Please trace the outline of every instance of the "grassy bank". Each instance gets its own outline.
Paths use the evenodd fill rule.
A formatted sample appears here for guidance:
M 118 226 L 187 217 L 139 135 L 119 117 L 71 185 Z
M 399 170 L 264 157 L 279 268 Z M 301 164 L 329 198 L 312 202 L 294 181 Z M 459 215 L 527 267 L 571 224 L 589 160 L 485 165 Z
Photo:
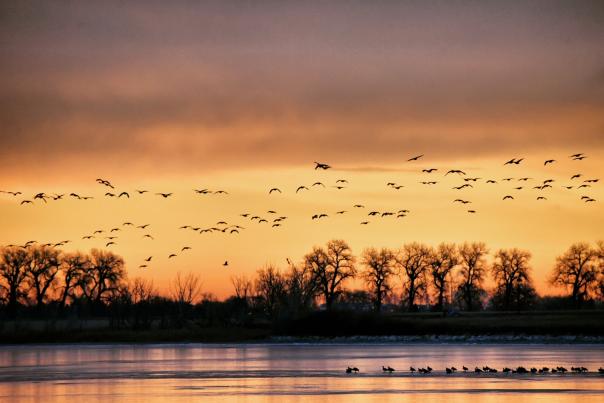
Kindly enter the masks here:
M 454 317 L 445 317 L 436 313 L 395 314 L 381 315 L 337 311 L 339 312 L 316 312 L 297 320 L 283 320 L 246 327 L 203 327 L 191 322 L 178 329 L 165 329 L 155 328 L 140 330 L 110 327 L 108 320 L 83 321 L 71 320 L 38 321 L 34 320 L 3 321 L 0 331 L 0 343 L 9 344 L 32 343 L 121 342 L 138 342 L 142 343 L 161 342 L 226 342 L 267 341 L 273 336 L 312 337 L 380 336 L 455 336 L 459 335 L 486 336 L 508 335 L 549 336 L 604 336 L 604 311 L 569 311 L 547 312 L 505 313 L 490 312 L 464 313 Z

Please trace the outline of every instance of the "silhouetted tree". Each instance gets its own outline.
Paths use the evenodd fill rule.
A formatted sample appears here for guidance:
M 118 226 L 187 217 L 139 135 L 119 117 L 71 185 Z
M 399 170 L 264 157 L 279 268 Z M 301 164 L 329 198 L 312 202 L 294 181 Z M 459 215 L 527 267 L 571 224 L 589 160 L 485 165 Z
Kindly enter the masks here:
M 390 282 L 391 277 L 395 274 L 394 266 L 396 262 L 395 255 L 391 250 L 384 248 L 380 250 L 373 248 L 368 248 L 363 251 L 362 256 L 362 263 L 366 268 L 361 274 L 365 282 L 370 288 L 373 299 L 373 305 L 376 312 L 380 312 L 383 300 L 392 290 Z
M 131 297 L 132 303 L 137 304 L 143 302 L 148 302 L 158 295 L 158 293 L 154 286 L 153 280 L 148 280 L 138 277 L 131 282 L 129 289 L 129 293 Z
M 285 299 L 286 283 L 284 276 L 272 265 L 269 265 L 262 269 L 258 270 L 255 287 L 257 296 L 260 298 L 267 314 L 272 317 L 276 316 L 282 303 Z
M 78 252 L 79 253 L 64 254 L 61 261 L 62 282 L 59 300 L 61 308 L 65 308 L 68 299 L 74 300 L 76 296 L 75 292 L 83 277 L 89 269 L 90 264 L 90 260 L 88 256 Z
M 495 256 L 495 260 L 491 268 L 491 272 L 496 284 L 495 291 L 492 300 L 495 307 L 504 310 L 509 310 L 513 306 L 517 309 L 527 308 L 523 305 L 534 299 L 535 293 L 529 273 L 530 269 L 529 262 L 531 256 L 530 252 L 515 248 L 511 249 L 501 249 L 496 252 Z
M 326 308 L 330 310 L 332 306 L 341 290 L 344 280 L 356 276 L 355 259 L 350 248 L 346 242 L 342 240 L 333 240 L 328 242 L 325 250 L 319 247 L 313 248 L 313 251 L 305 256 L 305 266 L 312 272 L 316 279 L 318 290 L 325 299 Z
M 316 279 L 312 271 L 307 267 L 303 265 L 299 267 L 291 263 L 289 272 L 286 274 L 285 278 L 287 298 L 287 304 L 292 316 L 296 316 L 302 311 L 308 310 L 313 304 L 317 291 L 317 286 Z
M 458 296 L 465 304 L 466 309 L 471 311 L 476 308 L 485 292 L 482 286 L 486 269 L 486 264 L 485 255 L 489 252 L 486 246 L 483 242 L 466 243 L 459 247 L 460 265 L 460 271 L 461 283 L 458 288 Z
M 233 285 L 236 297 L 242 300 L 246 301 L 251 295 L 253 287 L 252 281 L 245 276 L 232 276 L 230 280 L 232 285 Z
M 441 243 L 431 254 L 430 261 L 431 271 L 430 269 L 432 283 L 436 292 L 437 303 L 435 308 L 441 311 L 444 307 L 444 303 L 446 300 L 446 291 L 449 284 L 448 278 L 450 278 L 453 270 L 459 263 L 459 257 L 455 243 L 454 244 Z
M 416 310 L 416 299 L 419 293 L 426 289 L 426 272 L 430 265 L 430 248 L 425 245 L 415 242 L 403 245 L 397 257 L 397 263 L 401 269 L 404 293 L 403 301 L 405 301 L 408 311 L 412 311 Z
M 201 294 L 201 282 L 199 276 L 196 275 L 190 272 L 184 275 L 178 271 L 170 286 L 170 290 L 173 300 L 180 305 L 190 305 L 196 302 Z
M 28 285 L 38 308 L 41 308 L 45 301 L 48 292 L 55 282 L 60 266 L 60 251 L 56 248 L 45 246 L 33 246 L 28 249 L 30 257 L 26 275 Z
M 4 290 L 6 290 L 6 294 L 8 313 L 10 317 L 14 317 L 19 300 L 23 295 L 22 285 L 26 279 L 27 271 L 31 257 L 26 249 L 18 247 L 8 247 L 0 249 L 0 287 Z
M 570 290 L 570 296 L 576 308 L 579 308 L 585 300 L 589 298 L 590 291 L 596 285 L 598 276 L 598 268 L 597 263 L 598 251 L 586 243 L 582 242 L 571 245 L 565 253 L 557 258 L 553 273 L 550 280 L 553 285 L 564 287 Z
M 118 293 L 122 284 L 126 277 L 123 258 L 109 251 L 105 251 L 93 249 L 90 256 L 90 263 L 80 281 L 80 288 L 84 297 L 96 305 L 106 302 Z

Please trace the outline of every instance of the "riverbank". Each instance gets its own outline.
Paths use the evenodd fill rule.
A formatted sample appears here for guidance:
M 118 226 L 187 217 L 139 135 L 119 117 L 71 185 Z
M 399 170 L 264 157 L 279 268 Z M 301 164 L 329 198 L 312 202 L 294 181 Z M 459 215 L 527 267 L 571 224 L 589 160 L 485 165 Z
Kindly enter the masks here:
M 423 342 L 445 343 L 449 342 L 482 343 L 604 343 L 604 311 L 561 311 L 555 312 L 498 313 L 492 312 L 465 313 L 447 318 L 437 313 L 425 313 L 376 315 L 369 313 L 339 312 L 316 312 L 296 320 L 282 320 L 251 324 L 247 326 L 217 327 L 202 326 L 193 321 L 188 322 L 178 329 L 160 328 L 153 324 L 147 329 L 135 330 L 122 323 L 120 327 L 111 326 L 109 319 L 79 320 L 30 320 L 2 321 L 0 328 L 0 344 L 106 342 L 145 343 L 193 342 L 216 343 L 261 342 L 390 342 L 402 343 Z

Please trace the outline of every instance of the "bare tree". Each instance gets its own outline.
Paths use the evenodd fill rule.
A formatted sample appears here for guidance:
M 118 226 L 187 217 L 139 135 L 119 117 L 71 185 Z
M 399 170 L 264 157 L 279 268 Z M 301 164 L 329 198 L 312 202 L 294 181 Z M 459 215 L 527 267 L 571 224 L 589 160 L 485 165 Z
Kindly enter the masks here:
M 45 246 L 34 246 L 29 248 L 30 259 L 27 269 L 27 282 L 32 293 L 38 309 L 44 304 L 48 291 L 54 284 L 60 269 L 60 251 L 56 248 Z
M 75 253 L 71 254 L 64 254 L 61 263 L 61 270 L 63 278 L 59 299 L 60 307 L 65 308 L 68 299 L 74 300 L 75 296 L 75 290 L 80 283 L 83 277 L 88 270 L 90 265 L 89 257 L 80 253 Z
M 341 290 L 344 281 L 349 278 L 353 278 L 356 274 L 355 259 L 348 244 L 342 240 L 332 240 L 327 243 L 326 251 L 322 248 L 318 247 L 313 248 L 313 251 L 305 256 L 305 266 L 311 270 L 316 279 L 319 292 L 323 295 L 327 309 L 331 308 Z
M 475 309 L 480 301 L 481 297 L 485 292 L 482 286 L 486 270 L 486 261 L 485 257 L 488 252 L 486 245 L 482 242 L 466 243 L 459 247 L 460 261 L 460 271 L 461 283 L 458 289 L 458 294 L 465 304 L 467 310 L 471 311 Z
M 201 282 L 199 277 L 190 272 L 184 276 L 179 272 L 177 272 L 176 276 L 172 283 L 170 288 L 172 297 L 174 300 L 182 305 L 188 305 L 196 303 L 201 294 Z
M 152 298 L 159 294 L 158 293 L 154 286 L 153 280 L 147 280 L 140 277 L 136 277 L 131 283 L 129 287 L 129 293 L 134 304 L 145 302 L 149 302 Z
M 366 267 L 362 274 L 363 279 L 370 288 L 373 295 L 373 304 L 376 312 L 380 312 L 383 300 L 392 290 L 390 282 L 391 277 L 395 274 L 394 266 L 396 262 L 395 255 L 391 250 L 384 248 L 380 250 L 373 248 L 368 248 L 363 251 L 362 256 L 362 264 Z
M 105 251 L 93 249 L 90 256 L 90 262 L 85 273 L 80 280 L 80 288 L 84 296 L 95 304 L 106 302 L 119 293 L 126 277 L 123 258 L 109 251 Z
M 431 252 L 430 248 L 425 245 L 416 242 L 403 245 L 397 257 L 397 263 L 401 270 L 401 275 L 403 283 L 403 287 L 405 296 L 403 299 L 406 303 L 408 311 L 412 311 L 416 309 L 416 299 L 421 291 L 425 289 L 426 285 L 426 272 L 430 265 L 430 260 Z
M 242 275 L 243 276 L 232 276 L 230 280 L 232 285 L 233 285 L 236 297 L 243 300 L 247 300 L 251 295 L 253 287 L 252 281 L 246 276 Z
M 285 279 L 288 305 L 292 314 L 296 315 L 301 310 L 310 308 L 313 303 L 317 293 L 317 288 L 316 279 L 311 270 L 304 265 L 298 266 L 291 264 L 289 272 L 286 274 Z
M 455 243 L 453 244 L 441 243 L 432 253 L 430 259 L 431 271 L 430 269 L 432 283 L 436 291 L 436 297 L 437 299 L 436 308 L 441 311 L 444 307 L 446 299 L 447 286 L 450 286 L 450 280 L 453 270 L 459 263 L 459 257 Z
M 550 280 L 553 285 L 560 286 L 569 289 L 571 294 L 571 298 L 577 309 L 589 297 L 590 291 L 596 284 L 598 275 L 597 259 L 599 251 L 593 248 L 588 244 L 582 242 L 571 245 L 565 253 L 557 258 L 552 277 Z
M 27 271 L 31 257 L 29 253 L 24 248 L 16 247 L 7 247 L 0 250 L 0 288 L 6 290 L 8 311 L 10 317 L 15 315 L 19 299 L 23 294 L 22 285 L 26 279 Z
M 604 241 L 598 241 L 597 244 L 598 266 L 598 272 L 596 288 L 596 294 L 600 300 L 604 300 Z
M 255 288 L 257 296 L 261 299 L 267 313 L 271 316 L 275 316 L 279 310 L 280 304 L 284 301 L 285 295 L 286 285 L 284 276 L 273 265 L 269 265 L 264 268 L 258 270 Z
M 492 300 L 501 302 L 497 304 L 504 310 L 510 310 L 514 301 L 517 309 L 523 308 L 520 304 L 528 292 L 534 291 L 530 277 L 530 270 L 529 261 L 531 257 L 530 252 L 515 248 L 511 249 L 501 249 L 496 252 L 495 256 L 495 260 L 491 268 L 491 272 L 496 284 L 496 289 Z

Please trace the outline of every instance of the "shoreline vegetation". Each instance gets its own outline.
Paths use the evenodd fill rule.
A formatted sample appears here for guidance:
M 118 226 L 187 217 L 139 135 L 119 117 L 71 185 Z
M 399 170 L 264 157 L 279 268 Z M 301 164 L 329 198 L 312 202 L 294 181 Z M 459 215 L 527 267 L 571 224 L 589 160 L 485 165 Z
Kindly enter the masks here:
M 317 312 L 296 320 L 257 323 L 246 326 L 204 326 L 194 321 L 186 322 L 179 328 L 160 328 L 153 323 L 146 329 L 119 328 L 113 327 L 109 318 L 97 318 L 89 320 L 70 319 L 46 320 L 3 320 L 0 329 L 0 344 L 59 343 L 173 343 L 201 342 L 205 343 L 282 342 L 320 343 L 329 342 L 388 342 L 403 343 L 424 342 L 479 343 L 604 343 L 604 310 L 599 310 L 567 311 L 494 312 L 462 313 L 453 317 L 445 317 L 438 313 L 413 313 L 391 314 L 360 313 L 347 311 Z
M 24 245 L 0 246 L 0 343 L 143 342 L 226 342 L 269 341 L 286 337 L 310 340 L 316 338 L 397 337 L 424 338 L 449 337 L 469 338 L 503 336 L 513 339 L 532 336 L 601 340 L 604 335 L 604 240 L 594 244 L 576 243 L 558 257 L 550 275 L 550 285 L 566 291 L 559 296 L 539 295 L 534 287 L 529 251 L 516 248 L 497 250 L 491 255 L 485 243 L 441 244 L 436 247 L 415 242 L 402 245 L 401 249 L 367 248 L 357 257 L 344 240 L 331 240 L 324 246 L 316 246 L 297 263 L 288 260 L 287 270 L 271 265 L 256 270 L 255 277 L 231 276 L 234 294 L 222 300 L 202 291 L 202 277 L 193 273 L 176 273 L 167 293 L 158 292 L 152 281 L 140 278 L 129 279 L 123 258 L 113 252 L 93 249 L 89 254 L 64 252 L 56 247 L 29 242 Z M 354 279 L 362 281 L 363 288 L 349 288 Z

